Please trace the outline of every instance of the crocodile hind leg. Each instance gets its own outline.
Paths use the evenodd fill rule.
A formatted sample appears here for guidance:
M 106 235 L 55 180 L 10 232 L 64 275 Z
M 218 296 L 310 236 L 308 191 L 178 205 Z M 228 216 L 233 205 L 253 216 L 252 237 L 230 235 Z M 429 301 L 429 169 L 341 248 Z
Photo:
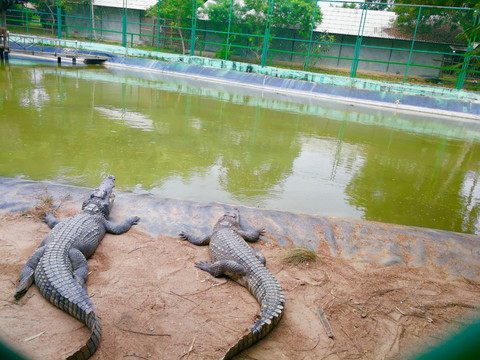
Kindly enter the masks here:
M 251 248 L 254 254 L 261 263 L 265 266 L 266 266 L 266 259 L 264 255 L 263 254 L 259 249 L 254 246 L 251 246 Z
M 88 274 L 88 268 L 87 261 L 85 257 L 81 251 L 73 247 L 69 252 L 69 257 L 72 264 L 73 270 L 73 276 L 75 280 L 83 289 L 87 294 L 87 290 L 85 282 Z
M 34 281 L 34 275 L 35 269 L 44 253 L 46 247 L 42 246 L 36 250 L 28 260 L 22 270 L 19 281 L 19 285 L 16 290 L 14 297 L 17 300 L 21 298 L 27 291 Z
M 196 263 L 196 267 L 209 273 L 213 276 L 216 277 L 223 275 L 229 276 L 230 278 L 235 279 L 242 277 L 246 275 L 246 270 L 244 266 L 232 260 L 220 260 L 213 263 L 206 261 Z

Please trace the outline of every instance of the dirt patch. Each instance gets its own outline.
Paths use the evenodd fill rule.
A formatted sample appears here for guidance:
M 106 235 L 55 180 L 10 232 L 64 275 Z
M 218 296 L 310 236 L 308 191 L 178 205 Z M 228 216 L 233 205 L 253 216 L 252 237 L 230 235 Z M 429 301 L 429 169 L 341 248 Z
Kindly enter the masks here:
M 398 265 L 382 266 L 331 257 L 321 248 L 318 261 L 298 266 L 284 265 L 281 260 L 284 249 L 266 234 L 269 241 L 260 241 L 257 246 L 267 258 L 267 267 L 277 277 L 285 292 L 286 304 L 284 317 L 274 331 L 256 345 L 238 355 L 238 359 L 365 359 L 398 358 L 408 355 L 411 351 L 446 338 L 451 332 L 460 328 L 472 315 L 477 314 L 480 303 L 480 284 L 469 280 L 451 278 L 432 266 L 408 267 Z M 103 329 L 100 347 L 92 359 L 217 359 L 252 324 L 259 309 L 258 304 L 246 289 L 227 279 L 216 279 L 194 267 L 194 262 L 209 259 L 207 247 L 197 247 L 173 237 L 159 236 L 155 238 L 142 231 L 141 223 L 129 232 L 119 236 L 107 235 L 89 261 L 88 290 L 96 307 Z M 0 336 L 35 359 L 64 359 L 86 342 L 90 333 L 82 324 L 47 302 L 34 285 L 23 299 L 15 301 L 13 296 L 21 268 L 50 229 L 37 219 L 24 217 L 20 214 L 0 214 Z M 328 318 L 334 335 L 333 339 L 328 337 L 317 313 L 320 306 Z M 59 218 L 71 215 L 77 210 L 65 207 L 59 213 Z

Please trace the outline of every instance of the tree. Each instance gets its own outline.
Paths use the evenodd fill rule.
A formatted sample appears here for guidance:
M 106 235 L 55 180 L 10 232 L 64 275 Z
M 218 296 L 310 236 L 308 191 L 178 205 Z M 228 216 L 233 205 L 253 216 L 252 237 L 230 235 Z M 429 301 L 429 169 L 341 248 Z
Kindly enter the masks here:
M 398 14 L 395 24 L 403 34 L 413 35 L 416 27 L 418 35 L 423 39 L 450 42 L 454 42 L 458 41 L 465 42 L 469 39 L 463 35 L 465 29 L 473 25 L 474 18 L 472 11 L 457 9 L 446 9 L 442 7 L 473 8 L 478 2 L 478 0 L 408 0 L 413 5 L 418 5 L 427 6 L 421 8 L 417 7 L 398 5 L 394 5 L 393 10 Z
M 368 5 L 368 10 L 388 10 L 389 8 L 389 4 L 392 4 L 396 1 L 394 0 L 365 0 L 365 4 L 366 2 Z
M 25 3 L 29 0 L 0 0 L 1 21 L 1 25 L 5 28 L 7 28 L 6 15 L 6 11 L 10 8 L 15 4 L 20 3 Z
M 471 42 L 472 43 L 479 40 L 480 38 L 480 13 L 479 15 L 475 24 L 474 24 L 469 28 L 465 30 L 464 34 Z M 477 46 L 477 47 L 469 51 L 466 55 L 471 56 L 480 56 L 480 46 Z M 475 8 L 479 13 L 480 11 L 480 3 L 475 6 Z
M 348 3 L 344 2 L 342 6 L 344 8 L 350 8 L 355 9 L 355 8 L 359 9 L 363 8 L 367 3 L 368 5 L 368 10 L 387 10 L 389 9 L 389 5 L 394 3 L 396 1 L 394 0 L 365 0 L 365 3 Z
M 220 50 L 215 56 L 219 58 L 225 58 L 227 54 L 230 54 L 231 43 L 236 39 L 236 35 L 231 33 L 242 33 L 242 24 L 246 23 L 245 18 L 246 16 L 250 16 L 253 14 L 246 14 L 245 7 L 237 1 L 225 0 L 217 0 L 213 2 L 207 1 L 199 10 L 199 12 L 203 18 L 208 20 L 212 27 L 217 31 L 228 33 L 228 46 Z M 253 35 L 258 33 L 258 29 L 254 28 L 257 24 L 253 22 L 250 24 L 253 26 L 248 33 Z M 254 37 L 249 37 L 249 42 L 255 41 Z
M 64 15 L 66 11 L 68 11 L 76 7 L 84 7 L 91 4 L 90 3 L 91 0 L 28 0 L 29 3 L 33 5 L 35 9 L 39 14 L 41 19 L 42 27 L 50 29 L 53 35 L 57 24 L 58 18 L 58 8 L 60 8 L 61 13 Z
M 191 27 L 192 13 L 193 7 L 196 3 L 198 9 L 206 0 L 200 0 L 195 2 L 192 0 L 188 1 L 180 0 L 163 0 L 146 10 L 145 16 L 156 18 L 160 15 L 163 18 L 171 19 L 170 25 L 177 28 L 178 33 L 181 40 L 183 53 L 185 55 L 185 39 L 183 29 Z
M 245 0 L 241 1 L 233 0 L 217 0 L 206 2 L 201 10 L 208 18 L 215 30 L 226 32 L 228 27 L 231 32 L 249 34 L 246 37 L 249 50 L 253 52 L 258 59 L 261 55 L 261 45 L 267 24 L 270 20 L 270 34 L 274 36 L 278 35 L 282 30 L 295 28 L 300 35 L 305 37 L 311 30 L 316 1 L 302 0 Z M 315 24 L 318 25 L 321 21 L 321 11 L 317 7 L 315 18 Z M 235 35 L 230 35 L 229 44 L 235 39 Z M 230 51 L 230 48 L 223 51 Z
M 480 14 L 478 15 L 476 23 L 471 26 L 464 31 L 462 35 L 469 40 L 469 45 L 472 47 L 464 54 L 463 61 L 450 68 L 456 70 L 462 68 L 469 67 L 469 68 L 478 72 L 478 70 L 480 67 L 480 46 L 474 47 L 473 46 L 480 38 Z M 479 12 L 480 12 L 480 3 L 473 8 Z

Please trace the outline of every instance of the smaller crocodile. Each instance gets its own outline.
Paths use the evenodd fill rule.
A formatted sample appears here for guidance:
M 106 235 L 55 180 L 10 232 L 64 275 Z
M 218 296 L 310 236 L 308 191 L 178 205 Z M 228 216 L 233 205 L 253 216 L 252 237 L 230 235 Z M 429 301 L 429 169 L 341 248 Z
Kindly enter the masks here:
M 275 277 L 265 267 L 266 259 L 258 249 L 248 246 L 244 240 L 251 242 L 257 241 L 264 230 L 256 229 L 244 230 L 240 224 L 240 216 L 237 208 L 220 218 L 214 227 L 212 234 L 199 237 L 185 232 L 180 233 L 180 237 L 196 245 L 209 245 L 210 253 L 213 263 L 206 261 L 196 263 L 196 267 L 209 273 L 215 277 L 225 275 L 247 288 L 258 301 L 261 309 L 260 313 L 248 332 L 224 353 L 221 359 L 229 359 L 238 354 L 267 335 L 281 319 L 283 312 L 285 300 L 283 290 Z
M 45 237 L 39 247 L 28 260 L 21 272 L 19 285 L 14 296 L 17 300 L 23 296 L 34 282 L 43 296 L 53 304 L 84 323 L 91 330 L 91 336 L 85 345 L 75 353 L 68 357 L 69 360 L 86 360 L 97 350 L 101 335 L 101 327 L 92 302 L 87 293 L 85 282 L 88 274 L 87 259 L 93 254 L 106 232 L 113 234 L 121 234 L 126 232 L 140 220 L 137 216 L 129 218 L 120 224 L 116 224 L 108 220 L 109 214 L 115 197 L 113 192 L 115 177 L 111 174 L 100 185 L 83 203 L 82 210 L 72 217 L 61 220 L 56 219 L 52 214 L 46 214 L 44 220 L 52 230 Z

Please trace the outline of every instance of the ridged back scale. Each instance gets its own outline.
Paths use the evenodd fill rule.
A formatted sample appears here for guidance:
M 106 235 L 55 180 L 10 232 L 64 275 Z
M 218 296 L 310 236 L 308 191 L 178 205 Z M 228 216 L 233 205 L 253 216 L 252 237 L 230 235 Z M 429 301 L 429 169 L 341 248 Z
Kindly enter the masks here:
M 96 351 L 101 335 L 101 329 L 99 321 L 94 312 L 94 306 L 85 290 L 74 279 L 72 265 L 69 259 L 69 252 L 75 242 L 84 243 L 98 242 L 106 233 L 102 215 L 93 215 L 85 211 L 81 211 L 75 215 L 61 222 L 51 230 L 48 236 L 51 240 L 47 245 L 43 256 L 35 271 L 35 282 L 43 296 L 53 304 L 84 323 L 92 332 L 87 344 L 68 358 L 74 360 L 87 359 Z
M 245 335 L 223 355 L 222 359 L 229 359 L 265 336 L 272 330 L 279 321 L 283 313 L 283 307 L 285 300 L 283 291 L 277 280 L 259 260 L 255 255 L 250 247 L 234 228 L 228 227 L 216 229 L 210 241 L 210 252 L 213 262 L 220 260 L 233 260 L 244 266 L 247 271 L 246 275 L 238 278 L 232 278 L 237 282 L 246 287 L 259 302 L 261 309 L 260 316 L 249 330 L 249 332 Z

